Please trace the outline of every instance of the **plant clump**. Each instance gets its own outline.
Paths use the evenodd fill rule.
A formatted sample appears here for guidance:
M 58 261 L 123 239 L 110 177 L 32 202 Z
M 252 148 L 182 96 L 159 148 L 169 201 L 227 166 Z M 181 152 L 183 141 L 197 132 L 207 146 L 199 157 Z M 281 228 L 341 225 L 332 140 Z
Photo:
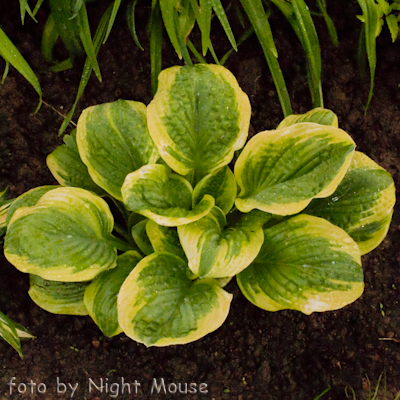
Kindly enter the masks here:
M 79 118 L 77 130 L 64 137 L 64 143 L 48 156 L 47 164 L 60 186 L 45 186 L 30 190 L 15 200 L 7 211 L 7 229 L 4 248 L 6 258 L 19 270 L 30 274 L 30 295 L 36 304 L 52 313 L 89 315 L 106 336 L 122 333 L 147 346 L 183 344 L 199 339 L 222 325 L 228 314 L 233 295 L 223 288 L 235 275 L 240 289 L 249 301 L 267 311 L 290 309 L 308 314 L 342 308 L 360 297 L 364 288 L 361 256 L 375 248 L 387 234 L 395 200 L 395 189 L 391 175 L 364 154 L 356 151 L 353 139 L 338 127 L 338 119 L 332 111 L 321 108 L 285 118 L 275 130 L 260 132 L 246 143 L 251 111 L 249 100 L 231 73 L 222 66 L 197 64 L 193 66 L 174 67 L 161 71 L 157 92 L 148 107 L 139 102 L 120 100 L 87 108 Z M 236 153 L 240 152 L 233 168 L 229 166 Z

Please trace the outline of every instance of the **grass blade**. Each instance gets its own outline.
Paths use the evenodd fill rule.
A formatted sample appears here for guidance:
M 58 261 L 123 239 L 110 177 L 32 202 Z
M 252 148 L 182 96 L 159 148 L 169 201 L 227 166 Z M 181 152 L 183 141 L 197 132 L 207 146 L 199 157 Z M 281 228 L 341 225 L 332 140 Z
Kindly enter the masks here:
M 220 0 L 210 0 L 211 2 L 212 8 L 214 9 L 215 13 L 220 21 L 221 24 L 233 48 L 237 51 L 237 45 L 234 37 L 228 20 Z
M 35 22 L 37 22 L 32 12 L 28 3 L 28 0 L 19 0 L 20 5 L 20 9 L 21 21 L 22 25 L 24 25 L 24 22 L 26 13 L 28 13 Z
M 72 13 L 69 0 L 49 0 L 50 8 L 53 13 L 59 35 L 64 44 L 73 59 L 74 56 L 82 54 L 83 49 L 79 33 L 80 29 L 76 18 L 71 20 Z
M 399 27 L 398 23 L 397 18 L 394 14 L 391 14 L 386 17 L 386 21 L 391 35 L 392 42 L 394 42 L 396 39 L 398 35 L 399 31 Z
M 204 63 L 204 64 L 208 63 L 206 61 L 197 50 L 193 44 L 189 39 L 187 42 L 188 49 L 193 53 L 194 57 L 195 56 L 199 63 Z
M 303 0 L 294 0 L 290 3 L 280 0 L 271 0 L 281 11 L 285 16 L 292 27 L 301 43 L 306 55 L 308 66 L 307 74 L 313 105 L 315 107 L 323 107 L 322 90 L 320 78 L 321 74 L 321 58 L 318 38 L 312 18 L 308 7 Z
M 150 47 L 151 69 L 151 83 L 153 96 L 156 93 L 158 85 L 158 76 L 161 71 L 162 57 L 163 24 L 162 16 L 161 12 L 160 7 L 157 3 L 152 10 L 151 16 L 150 39 Z
M 238 47 L 254 33 L 254 29 L 251 25 L 240 37 L 237 43 Z M 221 59 L 220 64 L 223 65 L 225 64 L 228 58 L 231 54 L 233 51 L 233 49 L 231 49 L 226 52 L 226 53 Z
M 3 85 L 4 83 L 9 71 L 9 64 L 10 66 L 9 62 L 6 62 L 6 64 L 3 74 L 1 82 Z
M 211 43 L 210 36 L 211 23 L 212 13 L 212 8 L 211 4 L 209 0 L 200 0 L 200 14 L 197 20 L 201 33 L 202 43 L 202 52 L 205 57 L 207 51 L 210 47 Z
M 37 16 L 36 15 L 44 1 L 45 0 L 38 0 L 33 11 L 33 16 Z
M 252 25 L 261 45 L 276 87 L 281 106 L 285 117 L 292 114 L 292 110 L 290 100 L 287 89 L 279 63 L 277 59 L 277 51 L 273 39 L 271 28 L 261 0 L 241 0 L 241 3 Z
M 320 76 L 321 78 L 321 55 L 318 37 L 309 9 L 304 0 L 292 0 L 292 3 L 297 23 L 299 28 L 298 31 L 300 35 L 299 40 L 300 40 L 305 51 L 308 62 L 309 80 L 309 84 L 314 108 L 323 107 L 322 90 Z
M 96 76 L 101 83 L 102 81 L 99 65 L 97 61 L 96 54 L 93 43 L 91 37 L 89 22 L 85 4 L 83 4 L 77 16 L 77 23 L 79 27 L 79 35 L 87 55 L 90 61 Z
M 180 59 L 182 59 L 182 55 L 177 33 L 179 31 L 179 27 L 176 26 L 177 18 L 174 16 L 177 12 L 175 8 L 176 0 L 160 0 L 159 3 L 161 11 L 162 17 L 167 33 L 174 48 Z
M 85 63 L 82 74 L 79 86 L 77 95 L 74 103 L 71 109 L 65 118 L 59 130 L 59 136 L 63 133 L 69 124 L 75 111 L 77 104 L 83 93 L 86 87 L 90 77 L 93 68 L 89 57 L 87 57 Z M 101 19 L 95 34 L 93 41 L 94 48 L 96 57 L 98 53 L 102 42 L 103 42 L 106 32 L 108 23 L 111 15 L 112 9 L 112 5 L 110 5 L 104 13 Z
M 379 31 L 379 19 L 378 6 L 374 0 L 357 0 L 362 10 L 363 14 L 365 41 L 366 51 L 369 65 L 370 73 L 370 89 L 365 111 L 366 112 L 372 99 L 373 93 L 375 75 L 376 65 L 376 38 Z
M 144 51 L 144 49 L 140 43 L 136 32 L 135 15 L 135 11 L 136 5 L 138 0 L 134 0 L 128 5 L 127 10 L 127 20 L 128 26 L 132 34 L 134 41 L 139 48 L 143 51 Z
M 73 68 L 72 60 L 69 58 L 65 60 L 51 67 L 50 66 L 50 71 L 55 72 L 60 72 Z
M 13 66 L 32 86 L 35 90 L 39 96 L 39 103 L 37 107 L 35 113 L 39 110 L 42 103 L 42 91 L 38 79 L 29 65 L 2 29 L 0 27 L 0 55 L 5 61 Z
M 333 21 L 329 15 L 328 15 L 325 2 L 322 0 L 317 0 L 317 5 L 321 12 L 326 24 L 331 41 L 336 48 L 338 45 L 338 37 L 336 28 Z
M 116 16 L 121 4 L 121 0 L 115 0 L 113 4 L 112 12 L 110 18 L 108 25 L 107 30 L 105 37 L 103 41 L 103 45 L 106 42 L 110 34 L 112 28 L 115 21 Z
M 52 11 L 48 17 L 43 31 L 41 45 L 41 49 L 44 59 L 49 63 L 53 62 L 53 58 L 52 54 L 54 46 L 59 36 L 54 17 Z
M 332 386 L 328 386 L 328 388 L 327 388 L 322 392 L 314 398 L 314 400 L 318 400 L 324 395 L 328 392 L 330 391 L 331 387 Z
M 190 0 L 190 4 L 201 33 L 202 43 L 202 52 L 204 57 L 211 45 L 210 36 L 211 23 L 211 19 L 212 9 L 209 0 L 200 0 L 200 8 L 197 0 Z
M 83 0 L 76 0 L 76 2 L 74 6 L 73 7 L 72 16 L 69 18 L 72 19 L 76 18 L 82 7 L 84 3 Z
M 351 390 L 352 394 L 352 400 L 356 400 L 356 395 L 354 389 L 351 387 L 348 388 Z M 348 387 L 347 385 L 345 388 L 345 394 L 347 399 L 349 399 L 349 395 L 347 391 Z

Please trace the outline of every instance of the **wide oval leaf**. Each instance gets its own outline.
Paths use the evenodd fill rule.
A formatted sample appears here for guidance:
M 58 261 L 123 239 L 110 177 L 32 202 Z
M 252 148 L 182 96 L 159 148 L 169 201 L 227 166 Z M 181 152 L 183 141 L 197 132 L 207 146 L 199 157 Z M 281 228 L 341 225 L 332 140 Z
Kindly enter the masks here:
M 314 199 L 303 212 L 309 214 L 324 218 L 343 229 L 357 242 L 362 255 L 371 251 L 380 244 L 388 232 L 395 202 L 395 188 L 393 179 L 389 173 L 364 154 L 356 151 L 353 160 L 343 180 L 334 193 L 325 199 Z
M 90 282 L 61 282 L 46 280 L 36 275 L 30 274 L 30 288 L 28 293 L 31 298 L 38 306 L 51 313 L 57 314 L 76 315 L 88 315 L 88 311 L 84 303 L 84 296 L 85 290 L 88 286 Z
M 155 163 L 159 157 L 157 150 L 148 132 L 146 118 L 146 106 L 139 102 L 119 100 L 114 102 L 89 107 L 83 111 L 78 121 L 77 132 L 77 143 L 80 156 L 88 168 L 89 173 L 95 183 L 117 199 L 122 201 L 121 188 L 126 175 L 149 163 Z
M 253 220 L 249 223 L 241 220 L 232 226 L 226 226 L 226 218 L 222 211 L 215 206 L 206 216 L 195 222 L 178 227 L 178 232 L 181 243 L 189 262 L 189 267 L 194 274 L 200 277 L 222 278 L 234 276 L 251 264 L 257 255 L 263 242 L 263 235 L 262 224 L 255 224 Z
M 18 208 L 10 221 L 5 240 L 4 252 L 8 261 L 21 271 L 37 275 L 45 279 L 69 282 L 83 281 L 92 279 L 101 272 L 116 266 L 116 249 L 119 245 L 119 241 L 110 234 L 113 228 L 113 217 L 105 201 L 93 193 L 79 188 L 63 187 L 49 191 L 41 197 L 35 206 Z
M 143 254 L 148 255 L 154 252 L 154 250 L 147 234 L 146 230 L 146 226 L 149 220 L 148 219 L 144 219 L 133 226 L 131 229 L 132 236 L 136 244 L 140 250 Z
M 147 112 L 149 131 L 159 151 L 161 156 L 172 169 L 182 175 L 192 174 L 196 183 L 206 175 L 227 164 L 233 159 L 234 151 L 243 147 L 247 137 L 251 111 L 248 97 L 240 88 L 234 76 L 225 67 L 214 65 L 198 64 L 193 66 L 177 67 L 168 68 L 160 73 L 157 93 L 148 107 Z
M 180 242 L 178 233 L 177 228 L 173 227 L 167 227 L 160 225 L 153 221 L 149 220 L 146 226 L 146 230 L 148 237 L 155 252 L 164 253 L 170 253 L 176 255 L 182 259 L 187 261 L 186 256 L 184 251 Z
M 226 216 L 231 209 L 235 200 L 237 192 L 237 187 L 235 178 L 232 172 L 228 166 L 226 166 L 205 176 L 195 187 L 193 193 L 193 201 L 195 205 L 207 194 L 212 196 L 215 200 L 215 205 L 223 211 Z
M 117 266 L 113 269 L 104 272 L 95 278 L 86 289 L 84 296 L 84 302 L 89 314 L 96 324 L 101 330 L 105 336 L 110 337 L 114 336 L 122 332 L 118 322 L 118 317 L 117 302 L 118 294 L 123 283 L 127 277 L 142 257 L 135 251 L 128 251 L 117 257 Z
M 142 215 L 164 226 L 176 226 L 189 223 L 201 218 L 208 213 L 214 205 L 214 200 L 210 195 L 205 195 L 201 201 L 192 209 L 192 188 L 189 182 L 184 178 L 176 174 L 171 173 L 168 167 L 158 164 L 149 164 L 132 173 L 127 176 L 121 190 L 124 203 L 129 210 Z
M 356 300 L 362 293 L 364 287 L 360 253 L 357 244 L 343 230 L 323 219 L 303 214 L 264 230 L 264 243 L 260 252 L 253 264 L 239 274 L 237 278 L 238 285 L 247 299 L 260 308 L 270 311 L 275 311 L 285 309 L 293 309 L 308 314 L 317 311 L 323 311 L 339 309 Z
M 186 274 L 189 270 L 187 264 L 177 256 L 166 253 L 154 253 L 140 261 L 122 285 L 118 298 L 118 312 L 119 322 L 125 334 L 134 340 L 143 343 L 147 346 L 163 346 L 188 343 L 196 340 L 219 328 L 225 320 L 228 314 L 232 295 L 223 290 L 214 279 L 190 280 Z
M 78 187 L 95 192 L 96 193 L 101 196 L 105 194 L 104 190 L 94 183 L 89 174 L 88 169 L 81 159 L 78 150 L 76 142 L 76 130 L 73 130 L 70 135 L 65 135 L 63 140 L 65 144 L 58 146 L 52 153 L 47 156 L 46 162 L 48 167 L 55 178 L 60 185 L 65 186 Z
M 290 115 L 282 120 L 280 124 L 278 125 L 277 129 L 284 128 L 293 125 L 297 123 L 305 122 L 309 122 L 318 123 L 318 124 L 332 126 L 338 128 L 338 119 L 336 114 L 332 111 L 324 108 L 319 107 L 313 109 L 306 113 L 302 114 L 296 114 Z
M 351 162 L 355 146 L 354 142 L 346 132 L 337 128 L 313 123 L 300 123 L 278 130 L 261 132 L 254 136 L 245 147 L 238 159 L 235 166 L 235 176 L 241 190 L 235 204 L 240 211 L 247 212 L 255 208 L 274 214 L 283 215 L 289 215 L 297 213 L 304 209 L 310 202 L 314 198 L 326 197 L 333 193 L 343 178 Z
M 42 186 L 34 188 L 24 193 L 15 199 L 11 205 L 7 212 L 6 221 L 7 225 L 8 225 L 13 215 L 16 210 L 22 207 L 27 207 L 34 206 L 44 194 L 54 189 L 60 187 L 53 185 L 45 185 L 47 186 Z

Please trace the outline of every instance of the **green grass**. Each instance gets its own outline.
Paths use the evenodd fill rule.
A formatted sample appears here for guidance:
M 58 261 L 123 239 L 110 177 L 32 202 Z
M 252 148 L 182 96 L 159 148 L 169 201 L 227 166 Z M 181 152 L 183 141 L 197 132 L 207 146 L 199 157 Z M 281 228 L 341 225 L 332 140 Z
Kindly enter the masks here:
M 366 374 L 366 378 L 368 385 L 368 395 L 367 400 L 389 400 L 387 396 L 388 395 L 387 390 L 387 384 L 386 373 L 384 370 L 380 375 L 377 382 L 375 388 L 373 388 L 369 379 Z M 352 387 L 345 387 L 345 394 L 347 399 L 357 400 L 356 393 Z M 400 391 L 395 396 L 394 400 L 400 399 Z M 382 382 L 383 377 L 383 383 Z M 381 385 L 383 384 L 383 387 Z
M 308 7 L 309 0 L 232 0 L 225 10 L 220 0 L 152 0 L 151 3 L 140 0 L 128 0 L 126 9 L 122 10 L 122 0 L 109 0 L 109 8 L 104 12 L 101 24 L 101 33 L 98 28 L 93 38 L 91 34 L 94 30 L 89 24 L 90 10 L 97 6 L 96 1 L 90 2 L 86 8 L 84 0 L 45 0 L 50 8 L 43 33 L 41 50 L 44 58 L 51 65 L 50 69 L 55 72 L 74 67 L 76 58 L 86 55 L 86 60 L 76 100 L 61 128 L 60 133 L 67 127 L 77 103 L 83 93 L 92 70 L 100 82 L 102 80 L 100 67 L 97 57 L 101 44 L 105 43 L 112 31 L 118 11 L 126 12 L 127 23 L 132 33 L 132 39 L 143 51 L 143 47 L 139 40 L 135 19 L 137 11 L 140 7 L 148 9 L 150 16 L 147 29 L 149 40 L 152 89 L 154 94 L 157 87 L 157 78 L 162 66 L 162 45 L 165 40 L 170 41 L 178 57 L 188 64 L 192 64 L 192 54 L 198 62 L 206 62 L 208 53 L 215 64 L 224 64 L 233 51 L 238 51 L 239 45 L 254 32 L 258 38 L 275 85 L 284 116 L 290 115 L 293 111 L 284 76 L 279 63 L 279 56 L 274 39 L 274 34 L 269 23 L 270 14 L 275 14 L 288 21 L 302 46 L 307 60 L 306 68 L 311 99 L 314 107 L 323 107 L 323 94 L 321 82 L 322 62 L 319 38 L 313 21 L 318 18 L 324 19 L 332 44 L 338 46 L 338 37 L 334 23 L 328 13 L 326 0 L 317 0 L 315 10 Z M 369 66 L 370 88 L 366 104 L 366 111 L 372 99 L 377 61 L 376 50 L 376 40 L 381 32 L 383 25 L 387 26 L 393 42 L 397 38 L 399 30 L 400 0 L 352 0 L 358 2 L 362 14 L 358 16 L 362 27 L 359 43 L 359 53 L 361 60 L 364 53 Z M 38 111 L 42 102 L 42 92 L 38 78 L 3 30 L 0 29 L 0 56 L 6 60 L 3 82 L 8 73 L 10 65 L 23 75 L 39 95 Z M 216 55 L 211 37 L 211 31 L 214 24 L 220 24 L 231 48 L 225 50 L 224 55 Z M 26 22 L 27 13 L 35 22 L 38 10 L 46 2 L 43 0 L 20 0 L 21 23 Z M 53 55 L 53 48 L 60 39 L 70 55 L 66 60 L 56 60 Z M 196 48 L 190 39 L 193 28 L 197 25 L 201 37 L 201 48 Z M 240 21 L 243 31 L 238 33 L 233 31 L 232 20 Z

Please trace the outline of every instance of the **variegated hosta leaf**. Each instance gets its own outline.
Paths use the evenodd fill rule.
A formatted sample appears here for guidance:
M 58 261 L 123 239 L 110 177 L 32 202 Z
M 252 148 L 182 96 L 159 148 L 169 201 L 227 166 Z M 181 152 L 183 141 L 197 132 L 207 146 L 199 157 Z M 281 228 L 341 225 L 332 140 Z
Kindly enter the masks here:
M 65 135 L 63 140 L 65 144 L 58 146 L 52 153 L 48 155 L 46 161 L 48 167 L 53 175 L 60 185 L 65 186 L 78 187 L 95 192 L 96 193 L 101 196 L 106 193 L 97 185 L 93 181 L 89 174 L 88 169 L 81 159 L 76 142 L 76 130 L 73 130 L 70 135 Z
M 360 253 L 357 244 L 343 230 L 323 219 L 312 216 L 301 214 L 268 229 L 264 229 L 264 243 L 258 256 L 253 264 L 239 274 L 237 278 L 238 285 L 247 299 L 260 308 L 270 311 L 276 311 L 284 309 L 295 309 L 307 314 L 317 311 L 323 311 L 339 309 L 352 302 L 361 296 L 364 287 Z
M 201 201 L 192 209 L 192 188 L 189 182 L 184 178 L 171 172 L 167 166 L 156 164 L 149 164 L 132 173 L 127 176 L 121 190 L 124 203 L 129 210 L 143 215 L 161 225 L 168 226 L 176 226 L 188 223 L 199 219 L 208 213 L 214 205 L 214 198 L 206 194 Z
M 126 175 L 149 163 L 155 163 L 159 156 L 152 140 L 148 132 L 146 121 L 146 106 L 138 102 L 122 100 L 89 107 L 83 111 L 78 121 L 77 134 L 77 143 L 80 156 L 88 168 L 89 173 L 95 183 L 117 199 L 122 201 L 121 188 Z
M 85 290 L 88 286 L 90 282 L 61 282 L 46 280 L 36 275 L 30 274 L 30 288 L 28 293 L 32 300 L 40 307 L 48 312 L 56 314 L 79 315 L 87 315 L 88 311 L 83 301 Z
M 83 281 L 92 279 L 102 271 L 112 268 L 116 265 L 116 248 L 123 248 L 121 242 L 110 234 L 113 228 L 113 217 L 106 202 L 95 194 L 80 188 L 60 187 L 48 192 L 41 197 L 35 206 L 18 208 L 15 212 L 9 223 L 5 241 L 5 255 L 9 262 L 21 271 L 37 275 L 45 279 L 69 282 Z
M 131 230 L 132 236 L 135 242 L 144 255 L 148 255 L 154 252 L 154 250 L 147 234 L 146 230 L 146 226 L 149 220 L 148 219 L 144 219 L 133 226 Z
M 7 214 L 10 207 L 12 203 L 15 199 L 12 199 L 6 200 L 5 197 L 8 188 L 7 188 L 0 192 L 0 239 L 4 236 L 6 232 L 7 220 Z M 2 240 L 0 240 L 0 245 L 2 242 Z
M 240 88 L 234 76 L 222 66 L 202 64 L 192 66 L 174 67 L 165 70 L 160 73 L 157 93 L 147 109 L 149 131 L 159 151 L 161 156 L 172 169 L 182 175 L 191 174 L 196 182 L 206 175 L 227 164 L 232 160 L 234 151 L 241 148 L 244 144 L 247 138 L 251 112 L 248 97 Z
M 241 220 L 232 226 L 226 226 L 226 218 L 222 211 L 215 206 L 206 216 L 195 222 L 178 227 L 178 232 L 181 243 L 189 261 L 189 267 L 194 274 L 200 277 L 223 278 L 235 275 L 251 264 L 257 255 L 263 242 L 263 238 L 262 221 L 259 225 L 253 221 Z
M 352 163 L 343 180 L 334 193 L 325 199 L 315 199 L 303 212 L 323 218 L 345 230 L 358 244 L 362 255 L 368 253 L 380 244 L 386 235 L 390 225 L 395 199 L 395 189 L 393 180 L 390 174 L 367 156 L 360 152 L 355 152 Z
M 304 209 L 313 198 L 327 197 L 333 193 L 343 178 L 350 164 L 354 151 L 355 144 L 347 133 L 337 128 L 313 123 L 299 123 L 282 129 L 262 132 L 253 137 L 244 148 L 235 165 L 235 175 L 239 186 L 241 190 L 235 204 L 240 211 L 247 212 L 255 208 L 274 214 L 283 215 L 289 215 L 297 213 Z
M 187 264 L 177 256 L 166 253 L 154 253 L 140 261 L 122 285 L 118 298 L 118 314 L 119 322 L 125 334 L 134 340 L 143 343 L 147 346 L 163 346 L 188 343 L 196 340 L 219 328 L 225 320 L 228 314 L 232 295 L 223 290 L 214 279 L 200 279 L 193 281 L 188 278 L 187 274 L 189 270 Z
M 141 258 L 140 254 L 134 251 L 128 251 L 117 257 L 117 265 L 114 269 L 104 272 L 95 278 L 86 289 L 84 297 L 84 301 L 90 316 L 101 330 L 105 336 L 110 337 L 114 336 L 122 332 L 118 322 L 117 298 L 122 284 Z
M 168 227 L 162 226 L 151 220 L 149 220 L 146 226 L 146 230 L 148 237 L 155 252 L 163 253 L 170 253 L 178 256 L 183 260 L 187 260 L 186 255 L 181 245 L 176 227 Z
M 12 320 L 0 311 L 0 336 L 17 351 L 21 358 L 24 358 L 21 349 L 21 339 L 31 339 L 35 337 L 29 333 L 27 329 Z
M 332 126 L 338 128 L 338 119 L 336 115 L 333 111 L 319 107 L 311 110 L 304 114 L 290 115 L 280 122 L 277 128 L 278 129 L 284 128 L 293 125 L 297 123 L 305 122 L 309 122 L 318 123 L 318 124 Z
M 202 199 L 205 194 L 211 195 L 215 200 L 215 205 L 223 211 L 225 215 L 231 210 L 235 200 L 237 192 L 237 187 L 235 178 L 232 172 L 227 165 L 219 170 L 205 176 L 195 187 L 193 193 L 193 201 L 195 205 Z
M 43 195 L 51 190 L 58 188 L 60 186 L 48 185 L 46 186 L 37 187 L 26 192 L 16 198 L 10 207 L 7 212 L 6 223 L 8 225 L 13 215 L 16 210 L 22 207 L 30 207 L 35 205 Z
M 7 227 L 7 222 L 6 224 L 7 217 L 7 213 L 10 208 L 12 201 L 11 202 L 0 205 L 0 238 L 1 238 L 5 235 Z

